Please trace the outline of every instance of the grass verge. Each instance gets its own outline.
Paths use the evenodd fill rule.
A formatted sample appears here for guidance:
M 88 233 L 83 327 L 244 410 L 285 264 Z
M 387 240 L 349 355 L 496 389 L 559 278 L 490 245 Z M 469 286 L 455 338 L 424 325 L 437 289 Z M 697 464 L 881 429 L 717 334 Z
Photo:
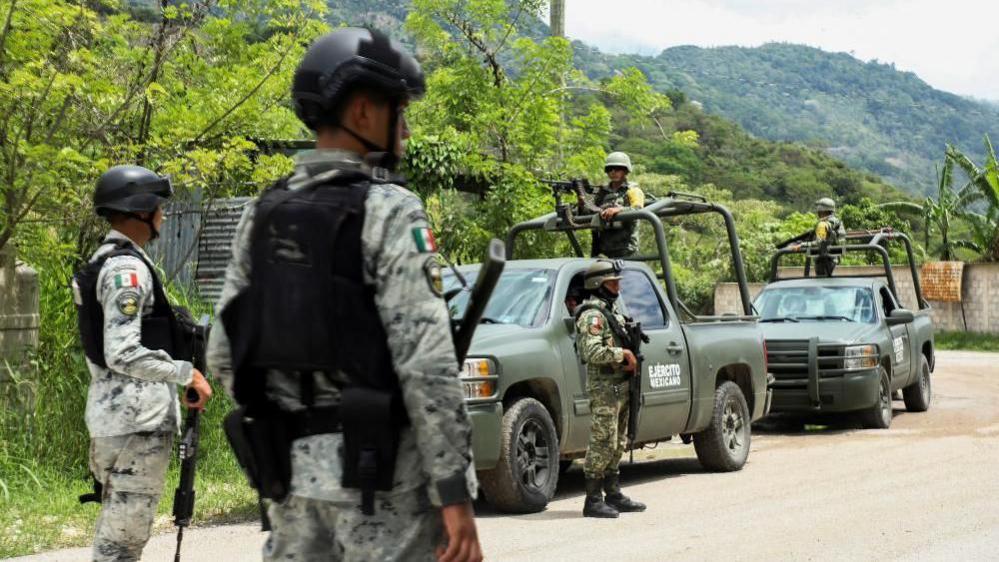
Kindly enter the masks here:
M 940 350 L 959 350 L 989 352 L 999 352 L 999 335 L 973 332 L 953 331 L 938 331 L 935 335 L 935 340 L 936 348 Z
M 0 544 L 0 559 L 67 547 L 90 545 L 99 508 L 96 503 L 78 504 L 77 496 L 92 491 L 86 456 L 69 468 L 34 460 L 16 458 L 9 455 L 0 459 Z M 254 519 L 257 515 L 256 495 L 249 487 L 232 454 L 221 430 L 221 419 L 230 407 L 225 398 L 213 401 L 202 422 L 202 438 L 196 483 L 197 499 L 193 524 L 198 525 L 240 522 Z M 169 472 L 154 527 L 154 532 L 167 532 L 174 528 L 171 514 L 173 493 L 177 485 L 179 467 L 175 457 Z

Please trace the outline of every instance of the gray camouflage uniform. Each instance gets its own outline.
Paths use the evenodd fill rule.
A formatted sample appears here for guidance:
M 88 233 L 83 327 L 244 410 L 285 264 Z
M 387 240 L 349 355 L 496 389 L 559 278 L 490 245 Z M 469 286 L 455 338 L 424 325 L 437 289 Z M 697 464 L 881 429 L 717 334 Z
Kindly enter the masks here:
M 587 366 L 587 392 L 590 398 L 591 432 L 584 463 L 584 474 L 587 479 L 603 479 L 607 474 L 617 474 L 620 460 L 626 445 L 626 433 L 629 409 L 628 394 L 628 374 L 623 371 L 624 350 L 606 320 L 606 314 L 613 314 L 620 325 L 625 326 L 625 319 L 619 308 L 619 300 L 610 309 L 602 299 L 592 296 L 580 306 L 595 305 L 600 308 L 584 310 L 576 322 L 578 354 Z
M 471 428 L 461 386 L 457 383 L 457 364 L 450 332 L 450 321 L 444 302 L 433 289 L 424 265 L 437 257 L 431 252 L 421 252 L 413 236 L 428 224 L 420 199 L 409 191 L 392 184 L 372 184 L 367 195 L 361 242 L 365 283 L 372 285 L 411 423 L 403 429 L 392 491 L 375 493 L 375 516 L 361 515 L 359 490 L 340 487 L 342 433 L 306 436 L 293 442 L 291 494 L 281 503 L 271 503 L 268 513 L 273 529 L 263 551 L 264 560 L 435 560 L 434 551 L 443 536 L 439 505 L 455 502 L 447 490 L 464 489 L 473 497 L 477 487 L 471 455 Z M 249 203 L 237 228 L 232 257 L 217 308 L 219 312 L 250 282 L 250 241 L 256 201 Z M 288 189 L 299 189 L 319 176 L 336 170 L 365 169 L 357 154 L 325 148 L 299 157 Z M 231 395 L 233 383 L 230 344 L 221 320 L 214 325 L 208 345 L 208 365 Z M 298 396 L 300 387 L 297 376 L 272 369 L 267 375 L 268 397 L 288 411 L 303 408 Z M 346 378 L 316 376 L 315 405 L 319 407 L 339 404 L 341 394 L 333 382 L 342 384 Z
M 95 561 L 113 560 L 118 561 L 138 560 L 148 539 L 170 460 L 173 436 L 179 429 L 180 418 L 177 385 L 188 385 L 192 378 L 192 364 L 186 361 L 173 360 L 165 351 L 147 349 L 141 345 L 141 317 L 151 313 L 154 303 L 152 274 L 142 260 L 132 256 L 114 256 L 105 262 L 98 276 L 97 299 L 104 313 L 104 354 L 108 369 L 87 361 L 91 376 L 85 413 L 85 420 L 91 437 L 90 470 L 103 486 L 102 506 L 96 527 L 93 555 Z M 94 261 L 114 248 L 109 242 L 128 238 L 123 233 L 112 230 L 90 260 Z

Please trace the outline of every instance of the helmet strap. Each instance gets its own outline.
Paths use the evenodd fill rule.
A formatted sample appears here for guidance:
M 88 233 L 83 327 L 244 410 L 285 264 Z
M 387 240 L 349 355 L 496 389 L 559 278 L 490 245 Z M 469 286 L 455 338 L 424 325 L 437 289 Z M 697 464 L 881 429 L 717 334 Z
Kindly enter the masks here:
M 611 293 L 602 282 L 601 284 L 594 292 L 595 295 L 609 305 L 613 305 L 617 299 L 619 295 Z
M 401 159 L 395 154 L 394 146 L 380 146 L 356 132 L 351 128 L 344 124 L 339 124 L 338 127 L 345 131 L 359 142 L 368 150 L 369 154 L 365 156 L 365 161 L 372 165 L 383 168 L 391 172 L 395 171 Z M 396 105 L 390 104 L 391 116 L 389 120 L 387 135 L 388 143 L 394 144 L 396 131 L 398 126 L 399 116 L 399 111 Z

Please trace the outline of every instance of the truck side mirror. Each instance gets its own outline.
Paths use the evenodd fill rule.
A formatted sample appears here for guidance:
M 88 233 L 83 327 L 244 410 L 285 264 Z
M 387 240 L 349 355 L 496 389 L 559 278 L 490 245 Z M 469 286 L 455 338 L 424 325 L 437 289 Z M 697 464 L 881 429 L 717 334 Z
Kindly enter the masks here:
M 888 325 L 898 325 L 910 323 L 914 321 L 914 315 L 911 310 L 903 309 L 894 309 L 886 320 Z

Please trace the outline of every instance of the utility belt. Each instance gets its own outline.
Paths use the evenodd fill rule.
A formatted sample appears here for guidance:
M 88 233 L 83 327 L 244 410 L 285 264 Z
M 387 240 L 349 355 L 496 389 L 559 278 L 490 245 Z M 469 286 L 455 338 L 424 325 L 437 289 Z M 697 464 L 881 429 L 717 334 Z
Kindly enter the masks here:
M 598 374 L 605 376 L 612 377 L 615 379 L 611 382 L 627 382 L 627 377 L 621 369 L 616 369 L 612 367 L 606 366 L 602 366 L 598 368 Z
M 239 407 L 225 418 L 224 428 L 237 460 L 261 498 L 282 501 L 290 491 L 292 473 L 290 448 L 295 440 L 307 436 L 343 432 L 342 473 L 341 484 L 343 488 L 360 489 L 362 497 L 361 510 L 366 515 L 374 515 L 374 491 L 388 491 L 392 489 L 401 431 L 408 423 L 398 394 L 362 387 L 347 387 L 342 392 L 340 406 L 311 407 L 295 412 L 284 411 L 271 404 Z

